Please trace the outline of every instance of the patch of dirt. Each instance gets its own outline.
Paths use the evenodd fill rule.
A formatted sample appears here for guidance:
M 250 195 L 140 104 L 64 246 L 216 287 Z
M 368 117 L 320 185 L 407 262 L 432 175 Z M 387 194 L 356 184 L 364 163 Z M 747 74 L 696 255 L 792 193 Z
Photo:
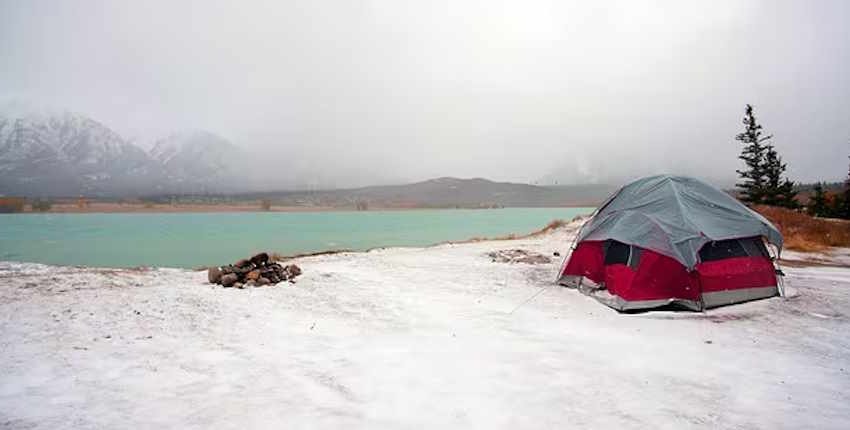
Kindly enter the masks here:
M 486 256 L 490 258 L 492 262 L 506 263 L 543 264 L 548 264 L 552 262 L 551 258 L 545 255 L 521 249 L 509 249 L 507 250 L 500 250 L 487 253 Z
M 781 259 L 779 263 L 783 266 L 796 268 L 817 267 L 825 267 L 846 268 L 850 268 L 850 265 L 844 264 L 840 262 L 833 262 L 815 259 L 803 260 L 789 260 Z

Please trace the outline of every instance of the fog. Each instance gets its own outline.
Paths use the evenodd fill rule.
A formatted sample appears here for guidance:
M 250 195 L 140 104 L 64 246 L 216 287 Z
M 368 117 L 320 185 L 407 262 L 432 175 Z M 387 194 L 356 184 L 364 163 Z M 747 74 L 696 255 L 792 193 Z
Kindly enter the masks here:
M 750 102 L 789 167 L 789 177 L 800 181 L 839 180 L 846 176 L 850 136 L 850 1 L 707 1 L 703 2 L 429 1 L 178 2 L 166 1 L 0 1 L 0 101 L 15 100 L 85 113 L 144 146 L 176 130 L 203 129 L 218 133 L 258 157 L 256 173 L 283 187 L 307 183 L 342 186 L 413 181 L 442 176 L 481 177 L 497 180 L 545 183 L 610 182 L 652 173 L 685 173 L 724 183 L 734 183 L 740 147 L 733 136 L 740 131 L 744 105 Z

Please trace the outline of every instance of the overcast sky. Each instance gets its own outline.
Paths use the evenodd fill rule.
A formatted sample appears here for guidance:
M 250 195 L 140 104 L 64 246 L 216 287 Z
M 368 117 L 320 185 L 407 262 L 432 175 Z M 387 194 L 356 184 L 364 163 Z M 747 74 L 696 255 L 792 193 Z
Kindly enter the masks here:
M 279 172 L 290 170 L 338 186 L 426 179 L 439 176 L 484 177 L 498 180 L 562 182 L 609 181 L 660 172 L 686 173 L 716 181 L 734 181 L 741 146 L 735 141 L 745 104 L 750 102 L 797 181 L 838 180 L 846 177 L 850 147 L 850 1 L 770 1 L 640 2 L 631 0 L 602 2 L 532 1 L 268 1 L 0 1 L 0 101 L 15 100 L 84 113 L 142 144 L 179 129 L 207 129 L 279 163 Z

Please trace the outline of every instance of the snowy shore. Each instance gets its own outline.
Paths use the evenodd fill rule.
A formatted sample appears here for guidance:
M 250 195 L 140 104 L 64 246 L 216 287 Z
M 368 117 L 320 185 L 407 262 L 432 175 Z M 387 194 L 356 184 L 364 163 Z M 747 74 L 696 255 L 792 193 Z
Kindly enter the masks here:
M 850 267 L 786 267 L 789 297 L 764 300 L 704 312 L 654 312 L 622 315 L 575 291 L 552 285 L 561 258 L 542 264 L 504 263 L 488 257 L 487 252 L 519 248 L 551 257 L 554 251 L 567 252 L 576 225 L 527 239 L 380 250 L 297 259 L 304 272 L 295 285 L 238 290 L 207 285 L 206 273 L 167 269 L 135 270 L 89 269 L 0 262 L 0 428 L 557 428 L 850 428 Z

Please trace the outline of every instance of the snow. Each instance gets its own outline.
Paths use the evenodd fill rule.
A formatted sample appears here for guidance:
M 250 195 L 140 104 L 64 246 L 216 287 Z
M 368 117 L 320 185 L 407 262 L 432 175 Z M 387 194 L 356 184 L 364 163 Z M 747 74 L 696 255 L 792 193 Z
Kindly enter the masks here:
M 546 255 L 567 250 L 576 225 L 551 234 L 518 240 L 449 244 L 426 248 L 396 248 L 298 259 L 304 273 L 294 285 L 238 290 L 209 286 L 205 273 L 166 269 L 113 270 L 0 262 L 0 426 L 15 428 L 417 428 L 457 427 L 494 428 L 850 428 L 850 318 L 850 269 L 834 267 L 785 268 L 790 295 L 703 312 L 618 313 L 573 290 L 551 285 L 561 260 L 538 264 L 492 262 L 487 252 L 518 248 Z

